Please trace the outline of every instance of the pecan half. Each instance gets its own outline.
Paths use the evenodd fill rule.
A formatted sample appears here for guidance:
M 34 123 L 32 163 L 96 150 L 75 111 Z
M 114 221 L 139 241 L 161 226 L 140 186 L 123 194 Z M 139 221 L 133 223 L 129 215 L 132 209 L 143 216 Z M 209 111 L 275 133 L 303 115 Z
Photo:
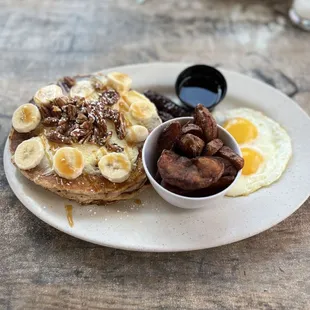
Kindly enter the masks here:
M 58 125 L 62 125 L 68 122 L 69 119 L 68 118 L 66 115 L 64 115 L 59 119 L 58 124 Z
M 79 143 L 82 144 L 88 142 L 90 140 L 92 133 L 90 130 L 85 136 L 85 137 L 80 140 Z
M 93 126 L 91 122 L 87 121 L 84 121 L 80 126 L 80 128 L 88 130 L 91 130 Z
M 66 96 L 60 96 L 62 97 L 55 98 L 53 103 L 57 106 L 60 107 L 64 106 L 64 105 L 68 104 L 70 99 Z
M 63 135 L 58 132 L 54 131 L 50 131 L 46 133 L 46 135 L 47 139 L 53 142 L 68 144 L 71 144 L 72 142 L 72 140 L 70 138 Z
M 73 104 L 69 104 L 65 107 L 67 108 L 65 109 L 67 113 L 69 120 L 75 120 L 77 112 L 77 110 L 76 106 L 72 105 Z
M 115 126 L 117 135 L 121 140 L 125 138 L 126 133 L 125 120 L 123 114 L 119 114 L 119 116 L 116 122 L 115 121 Z
M 109 105 L 113 105 L 117 103 L 120 97 L 118 93 L 114 90 L 106 90 L 101 94 L 100 101 L 105 104 Z
M 77 128 L 75 129 L 70 132 L 70 136 L 78 138 L 83 137 L 88 133 L 88 131 L 83 129 Z
M 58 106 L 54 105 L 53 107 L 52 105 L 51 111 L 51 115 L 55 117 L 60 118 L 62 113 L 62 111 Z
M 102 136 L 101 135 L 98 139 L 97 137 L 98 144 L 103 146 L 104 145 L 109 141 L 112 136 L 112 132 L 110 131 L 108 132 Z
M 101 133 L 103 133 L 103 134 L 107 132 L 107 126 L 105 118 L 104 119 L 103 115 L 100 110 L 99 111 L 95 111 L 95 118 L 97 122 L 97 126 Z
M 76 122 L 80 124 L 88 120 L 87 116 L 83 113 L 79 112 L 78 113 L 78 114 L 76 118 Z
M 50 111 L 48 106 L 42 105 L 38 107 L 42 118 L 45 118 L 50 116 Z
M 70 88 L 76 84 L 76 80 L 74 78 L 67 76 L 65 76 L 64 79 L 63 78 L 65 84 Z
M 58 125 L 59 119 L 56 117 L 48 117 L 44 119 L 43 118 L 42 124 L 47 127 L 53 127 Z
M 124 148 L 120 146 L 115 143 L 109 144 L 108 142 L 106 145 L 107 150 L 113 152 L 123 152 L 124 150 Z
M 56 131 L 64 135 L 68 129 L 68 123 L 63 123 L 63 124 L 58 126 L 56 129 Z

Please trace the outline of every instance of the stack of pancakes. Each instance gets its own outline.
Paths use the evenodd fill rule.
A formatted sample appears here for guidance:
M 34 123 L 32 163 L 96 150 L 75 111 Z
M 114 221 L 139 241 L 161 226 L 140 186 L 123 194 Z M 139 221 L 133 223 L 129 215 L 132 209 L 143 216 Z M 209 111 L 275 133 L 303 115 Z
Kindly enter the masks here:
M 147 98 L 137 92 L 130 90 L 131 80 L 127 75 L 115 72 L 106 76 L 102 75 L 82 76 L 60 79 L 55 85 L 63 90 L 61 94 L 49 91 L 42 96 L 43 87 L 36 93 L 30 102 L 38 107 L 41 114 L 41 120 L 35 129 L 28 132 L 21 132 L 14 128 L 14 114 L 13 118 L 13 126 L 9 138 L 12 161 L 24 176 L 38 185 L 65 198 L 71 199 L 83 204 L 100 204 L 132 198 L 146 186 L 147 179 L 143 169 L 141 153 L 144 138 L 137 141 L 128 141 L 127 137 L 131 126 L 137 125 L 145 127 L 149 132 L 161 123 L 155 107 Z M 52 133 L 57 132 L 57 124 L 45 126 L 47 118 L 42 108 L 47 104 L 51 108 L 59 95 L 63 98 L 69 98 L 72 104 L 77 97 L 95 105 L 100 102 L 102 94 L 109 89 L 115 91 L 118 95 L 116 102 L 110 102 L 109 108 L 117 111 L 124 123 L 122 128 L 124 136 L 120 137 L 119 132 L 109 125 L 111 135 L 110 142 L 112 146 L 119 149 L 111 149 L 102 142 L 98 145 L 100 134 L 96 136 L 97 140 L 90 135 L 84 139 L 63 143 L 56 139 L 50 138 Z M 67 146 L 79 149 L 84 157 L 85 166 L 79 176 L 75 178 L 68 178 L 60 176 L 53 164 L 53 158 L 57 150 Z M 102 174 L 98 166 L 99 159 L 98 154 L 103 150 L 103 155 L 118 152 L 125 154 L 131 163 L 131 170 L 127 179 L 122 182 L 114 182 Z M 41 139 L 44 150 L 44 156 L 38 165 L 29 169 L 21 169 L 15 157 L 15 153 L 20 144 L 33 138 Z M 143 109 L 132 112 L 131 104 L 142 101 Z M 71 138 L 70 134 L 66 134 Z

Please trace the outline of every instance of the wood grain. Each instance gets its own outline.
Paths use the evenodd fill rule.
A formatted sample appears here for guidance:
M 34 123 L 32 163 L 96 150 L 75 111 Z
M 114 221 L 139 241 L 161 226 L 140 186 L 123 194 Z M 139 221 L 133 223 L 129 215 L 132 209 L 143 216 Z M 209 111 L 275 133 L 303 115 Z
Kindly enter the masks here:
M 134 0 L 95 1 L 71 0 L 27 0 L 0 1 L 0 134 L 1 156 L 14 109 L 29 98 L 37 88 L 61 76 L 94 71 L 111 66 L 141 62 L 162 61 L 188 61 L 209 63 L 242 72 L 262 80 L 278 88 L 296 100 L 310 114 L 310 34 L 292 27 L 286 16 L 289 2 L 280 0 L 224 0 L 214 1 L 192 0 L 173 0 L 169 1 L 147 0 L 144 5 L 137 5 Z M 292 216 L 277 226 L 255 237 L 228 246 L 202 251 L 160 254 L 129 252 L 96 246 L 66 235 L 43 223 L 23 207 L 9 187 L 4 174 L 1 157 L 0 176 L 0 309 L 310 309 L 310 230 L 310 204 L 309 200 Z

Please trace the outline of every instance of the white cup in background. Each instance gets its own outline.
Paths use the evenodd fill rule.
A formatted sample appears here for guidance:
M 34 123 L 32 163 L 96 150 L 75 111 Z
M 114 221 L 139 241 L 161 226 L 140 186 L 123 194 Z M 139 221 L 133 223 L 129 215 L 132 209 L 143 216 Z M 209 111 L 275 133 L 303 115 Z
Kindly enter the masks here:
M 305 30 L 306 30 L 310 31 L 310 0 L 294 0 L 292 4 L 292 6 L 289 12 L 289 16 L 292 22 L 296 25 Z

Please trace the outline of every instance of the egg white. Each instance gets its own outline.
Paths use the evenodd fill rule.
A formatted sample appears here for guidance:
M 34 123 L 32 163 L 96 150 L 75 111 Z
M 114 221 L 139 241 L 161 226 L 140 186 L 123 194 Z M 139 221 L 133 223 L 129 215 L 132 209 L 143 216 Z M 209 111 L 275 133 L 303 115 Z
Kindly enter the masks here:
M 256 127 L 258 133 L 256 138 L 245 143 L 239 144 L 241 148 L 249 148 L 254 150 L 261 154 L 263 158 L 263 161 L 255 173 L 248 175 L 241 174 L 240 177 L 231 189 L 227 192 L 226 196 L 239 196 L 248 195 L 263 187 L 268 186 L 280 178 L 286 168 L 292 154 L 292 150 L 291 139 L 285 130 L 276 122 L 260 112 L 246 108 L 240 108 L 226 111 L 217 111 L 213 114 L 218 123 L 222 125 L 230 119 L 241 118 L 248 120 Z

